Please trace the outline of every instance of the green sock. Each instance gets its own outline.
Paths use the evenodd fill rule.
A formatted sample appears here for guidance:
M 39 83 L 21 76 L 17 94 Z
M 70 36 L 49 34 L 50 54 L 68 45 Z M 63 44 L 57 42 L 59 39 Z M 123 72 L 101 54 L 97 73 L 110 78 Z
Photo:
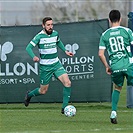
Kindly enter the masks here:
M 114 90 L 112 94 L 112 111 L 117 111 L 117 106 L 119 99 L 120 92 L 116 90 Z
M 41 95 L 39 91 L 40 88 L 37 88 L 28 93 L 28 97 L 31 97 Z
M 71 93 L 71 87 L 64 87 L 63 90 L 63 103 L 62 108 L 64 108 L 68 105 Z

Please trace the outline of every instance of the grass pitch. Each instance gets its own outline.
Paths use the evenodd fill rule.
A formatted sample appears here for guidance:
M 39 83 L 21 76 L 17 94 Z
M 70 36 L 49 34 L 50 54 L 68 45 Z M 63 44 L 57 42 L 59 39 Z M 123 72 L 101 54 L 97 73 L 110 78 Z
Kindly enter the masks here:
M 111 124 L 109 119 L 110 115 L 111 107 L 111 103 L 70 103 L 75 106 L 77 110 L 77 112 L 76 116 L 70 118 L 65 116 L 60 113 L 61 111 L 61 104 L 59 103 L 45 104 L 44 103 L 40 104 L 39 103 L 35 104 L 30 104 L 27 108 L 22 104 L 0 104 L 0 133 L 132 133 L 133 131 L 133 109 L 130 109 L 126 108 L 126 89 L 123 89 L 121 93 L 120 100 L 118 106 L 118 124 Z

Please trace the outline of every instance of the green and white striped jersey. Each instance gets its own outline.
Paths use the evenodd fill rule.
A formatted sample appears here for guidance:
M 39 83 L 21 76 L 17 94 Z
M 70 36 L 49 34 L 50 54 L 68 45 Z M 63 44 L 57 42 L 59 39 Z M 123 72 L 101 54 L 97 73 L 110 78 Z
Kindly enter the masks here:
M 118 27 L 114 27 L 110 28 L 103 33 L 100 39 L 99 48 L 100 49 L 107 49 L 109 55 L 110 65 L 113 71 L 114 70 L 118 70 L 126 68 L 132 63 L 133 63 L 133 57 L 131 51 L 131 44 L 133 44 L 133 35 L 132 31 L 128 28 L 127 28 L 120 26 L 116 26 Z
M 30 45 L 31 43 L 34 47 L 37 46 L 38 46 L 39 51 L 40 55 L 40 64 L 45 65 L 50 65 L 55 63 L 59 61 L 59 59 L 57 53 L 57 45 L 58 41 L 59 43 L 61 42 L 57 31 L 53 31 L 51 35 L 46 35 L 43 30 L 37 34 L 30 42 Z

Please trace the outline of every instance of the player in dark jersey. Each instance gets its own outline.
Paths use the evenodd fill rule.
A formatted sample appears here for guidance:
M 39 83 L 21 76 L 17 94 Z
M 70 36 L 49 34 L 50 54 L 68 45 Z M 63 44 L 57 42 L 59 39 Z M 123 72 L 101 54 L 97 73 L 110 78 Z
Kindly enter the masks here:
M 107 29 L 101 36 L 99 46 L 99 56 L 106 69 L 106 73 L 109 74 L 111 74 L 112 80 L 115 86 L 112 95 L 112 111 L 110 116 L 111 122 L 111 123 L 116 124 L 117 124 L 117 106 L 119 99 L 120 92 L 122 88 L 124 81 L 125 76 L 127 80 L 127 85 L 132 86 L 133 84 L 133 58 L 130 45 L 133 44 L 133 35 L 132 31 L 128 28 L 127 28 L 120 26 L 121 20 L 121 15 L 119 11 L 117 10 L 112 10 L 109 14 L 109 19 L 111 26 L 111 28 Z M 107 62 L 105 55 L 104 56 L 105 49 L 107 50 L 109 57 L 109 65 Z

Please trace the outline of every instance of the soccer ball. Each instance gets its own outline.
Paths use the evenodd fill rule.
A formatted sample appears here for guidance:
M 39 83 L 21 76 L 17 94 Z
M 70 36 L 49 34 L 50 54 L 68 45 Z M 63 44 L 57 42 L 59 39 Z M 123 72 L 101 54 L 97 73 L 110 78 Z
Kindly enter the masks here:
M 69 105 L 65 107 L 64 112 L 65 116 L 70 117 L 77 115 L 76 114 L 76 109 L 73 105 Z

